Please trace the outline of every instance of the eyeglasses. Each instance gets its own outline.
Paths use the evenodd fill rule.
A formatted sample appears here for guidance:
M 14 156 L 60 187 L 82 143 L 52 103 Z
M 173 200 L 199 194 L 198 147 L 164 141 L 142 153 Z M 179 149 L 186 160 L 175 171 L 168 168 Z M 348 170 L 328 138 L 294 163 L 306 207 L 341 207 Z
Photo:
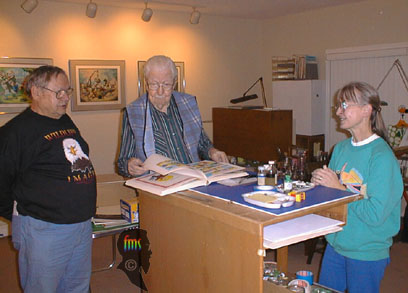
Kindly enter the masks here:
M 56 94 L 56 99 L 60 100 L 61 99 L 66 95 L 69 97 L 71 97 L 74 91 L 74 89 L 73 88 L 69 88 L 65 90 L 66 89 L 61 89 L 57 91 L 55 91 L 46 87 L 40 86 L 40 88 L 42 88 L 52 92 Z
M 151 90 L 157 90 L 161 87 L 165 90 L 167 91 L 173 89 L 174 84 L 172 83 L 161 83 L 163 84 L 155 83 L 147 83 L 148 88 Z
M 341 103 L 336 105 L 334 108 L 336 111 L 340 108 L 343 110 L 341 111 L 345 111 L 348 108 L 352 106 L 362 106 L 358 104 L 348 104 L 347 102 L 343 101 Z

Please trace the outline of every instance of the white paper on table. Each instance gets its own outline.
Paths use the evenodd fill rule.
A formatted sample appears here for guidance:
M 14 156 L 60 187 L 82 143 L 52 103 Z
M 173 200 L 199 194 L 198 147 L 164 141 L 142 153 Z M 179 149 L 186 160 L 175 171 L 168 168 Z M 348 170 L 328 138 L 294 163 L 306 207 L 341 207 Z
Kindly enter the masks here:
M 303 241 L 309 239 L 343 230 L 341 226 L 344 222 L 337 220 L 313 214 L 303 216 L 282 222 L 264 227 L 264 247 L 274 249 Z

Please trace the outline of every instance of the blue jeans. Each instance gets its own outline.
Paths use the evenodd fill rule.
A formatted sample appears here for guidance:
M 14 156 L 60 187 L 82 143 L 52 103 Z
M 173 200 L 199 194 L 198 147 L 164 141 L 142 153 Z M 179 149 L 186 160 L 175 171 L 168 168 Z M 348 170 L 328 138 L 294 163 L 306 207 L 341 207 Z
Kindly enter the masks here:
M 90 219 L 84 222 L 73 224 L 55 224 L 43 221 L 27 216 L 20 216 L 13 216 L 13 243 L 15 248 L 19 250 L 19 269 L 21 285 L 25 293 L 36 292 L 34 293 L 77 292 L 89 292 L 89 286 L 91 273 L 92 241 L 92 228 Z
M 380 292 L 380 283 L 383 278 L 385 269 L 391 260 L 388 258 L 376 261 L 364 261 L 352 259 L 341 255 L 335 251 L 331 245 L 327 244 L 322 263 L 319 281 L 319 283 L 330 288 L 343 292 L 347 289 L 349 293 L 376 293 Z

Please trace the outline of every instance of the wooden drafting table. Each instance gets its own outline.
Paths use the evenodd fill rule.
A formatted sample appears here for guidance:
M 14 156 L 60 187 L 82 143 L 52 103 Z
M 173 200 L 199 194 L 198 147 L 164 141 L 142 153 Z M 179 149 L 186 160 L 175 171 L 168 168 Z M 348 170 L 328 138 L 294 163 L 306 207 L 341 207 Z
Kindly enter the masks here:
M 139 196 L 140 210 L 140 228 L 146 230 L 152 253 L 150 261 L 150 269 L 144 278 L 147 288 L 152 292 L 264 292 L 262 277 L 263 273 L 263 256 L 265 252 L 263 245 L 263 228 L 269 225 L 311 213 L 317 213 L 328 217 L 346 221 L 347 203 L 360 199 L 359 195 L 328 203 L 280 216 L 274 216 L 227 201 L 212 197 L 193 191 L 185 191 L 162 197 L 141 191 Z M 281 271 L 287 272 L 288 247 L 278 249 L 277 257 L 278 267 Z

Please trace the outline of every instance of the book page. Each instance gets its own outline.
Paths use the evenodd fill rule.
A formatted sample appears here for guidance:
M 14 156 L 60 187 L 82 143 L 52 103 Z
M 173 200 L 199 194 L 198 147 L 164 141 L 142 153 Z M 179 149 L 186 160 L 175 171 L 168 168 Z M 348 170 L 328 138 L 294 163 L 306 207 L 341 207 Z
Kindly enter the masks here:
M 160 195 L 164 195 L 187 189 L 206 184 L 206 180 L 180 174 L 174 173 L 163 175 L 153 172 L 153 173 L 131 179 L 125 182 L 126 185 Z
M 211 182 L 229 178 L 233 178 L 247 176 L 248 174 L 242 170 L 246 168 L 227 163 L 215 162 L 216 161 L 202 160 L 204 161 L 195 162 L 188 165 L 193 168 L 197 169 L 203 172 L 208 181 Z
M 176 173 L 198 178 L 205 178 L 204 174 L 200 171 L 192 168 L 187 165 L 166 157 L 159 154 L 153 154 L 146 159 L 144 163 L 145 168 L 156 172 L 160 174 L 165 175 L 174 172 Z

